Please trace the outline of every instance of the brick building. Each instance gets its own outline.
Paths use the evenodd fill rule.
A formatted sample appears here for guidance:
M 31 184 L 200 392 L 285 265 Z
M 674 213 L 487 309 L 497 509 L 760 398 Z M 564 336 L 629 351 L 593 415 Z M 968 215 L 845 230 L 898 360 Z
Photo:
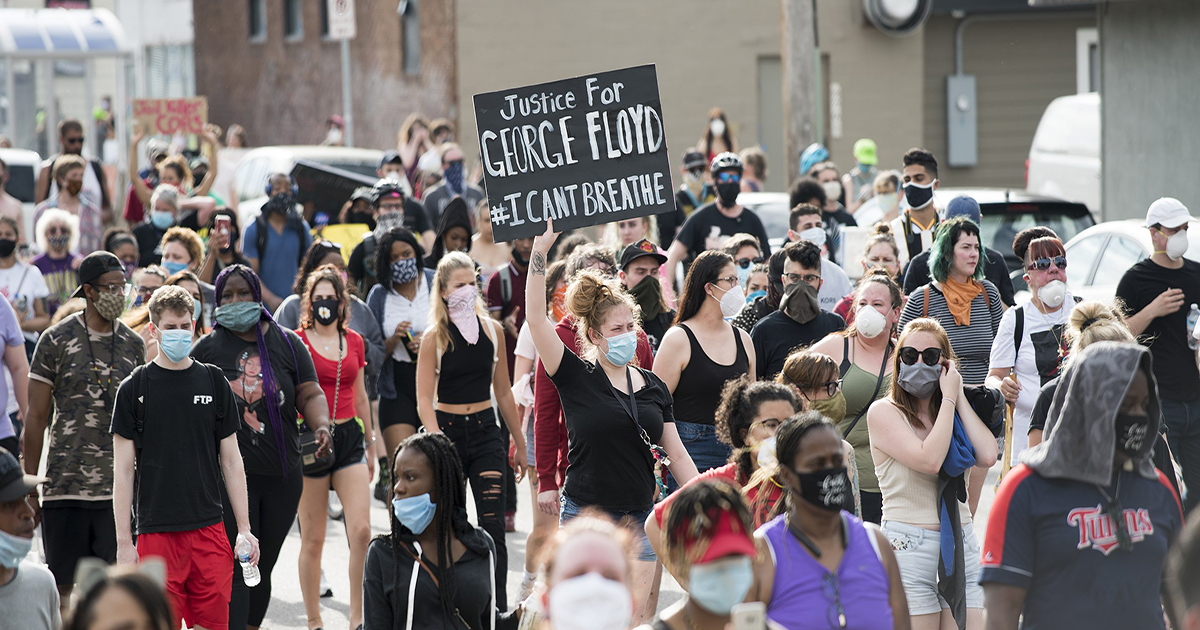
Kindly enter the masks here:
M 246 128 L 251 145 L 317 144 L 325 137 L 324 123 L 331 114 L 342 114 L 340 43 L 328 40 L 325 0 L 204 0 L 194 7 L 196 94 L 207 96 L 210 120 L 224 127 L 237 122 Z M 454 0 L 424 0 L 403 2 L 406 13 L 399 14 L 397 0 L 356 0 L 357 38 L 350 42 L 355 146 L 385 149 L 394 148 L 398 129 L 408 113 L 419 111 L 430 117 L 457 118 Z

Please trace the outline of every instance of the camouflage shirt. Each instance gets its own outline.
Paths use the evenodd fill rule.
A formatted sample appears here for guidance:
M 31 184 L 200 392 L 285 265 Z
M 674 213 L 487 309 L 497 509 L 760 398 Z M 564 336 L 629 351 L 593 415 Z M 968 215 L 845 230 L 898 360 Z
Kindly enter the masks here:
M 113 460 L 112 437 L 109 431 L 117 388 L 134 368 L 144 362 L 145 346 L 140 336 L 126 325 L 118 321 L 116 335 L 87 330 L 81 313 L 69 317 L 45 331 L 39 338 L 30 368 L 30 378 L 49 384 L 53 390 L 54 415 L 51 421 L 46 473 L 49 480 L 43 487 L 43 499 L 48 500 L 112 500 Z

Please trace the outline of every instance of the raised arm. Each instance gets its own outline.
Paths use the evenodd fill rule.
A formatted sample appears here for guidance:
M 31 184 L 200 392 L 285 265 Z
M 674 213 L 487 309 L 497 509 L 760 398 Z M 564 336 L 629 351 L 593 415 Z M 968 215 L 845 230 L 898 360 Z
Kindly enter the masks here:
M 150 209 L 151 199 L 153 192 L 139 175 L 138 154 L 138 145 L 146 135 L 143 127 L 135 122 L 128 155 L 129 167 L 129 178 L 135 194 L 144 207 Z
M 548 376 L 555 374 L 560 365 L 565 347 L 554 330 L 555 324 L 548 318 L 545 292 L 546 284 L 547 253 L 559 235 L 553 231 L 552 221 L 548 219 L 545 232 L 534 240 L 527 279 L 526 296 L 527 321 L 534 343 L 543 366 Z
M 193 196 L 201 197 L 208 195 L 218 175 L 218 162 L 215 149 L 218 145 L 218 140 L 211 130 L 210 126 L 206 126 L 202 135 L 201 135 L 203 142 L 201 149 L 209 163 L 209 167 L 204 178 L 196 188 L 191 192 Z M 201 226 L 207 223 L 202 221 Z

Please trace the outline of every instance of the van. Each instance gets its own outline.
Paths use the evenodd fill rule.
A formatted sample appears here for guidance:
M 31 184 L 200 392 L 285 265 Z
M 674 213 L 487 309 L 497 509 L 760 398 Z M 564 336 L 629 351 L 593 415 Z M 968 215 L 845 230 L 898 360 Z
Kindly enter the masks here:
M 1093 213 L 1099 213 L 1101 208 L 1100 182 L 1101 172 L 1100 137 L 1100 95 L 1096 92 L 1055 98 L 1046 109 L 1037 128 L 1026 164 L 1026 189 L 1031 193 L 1082 203 Z
M 236 169 L 235 184 L 238 196 L 237 210 L 241 226 L 246 225 L 258 215 L 263 204 L 267 201 L 266 188 L 269 175 L 277 172 L 290 173 L 297 160 L 304 160 L 318 163 L 372 178 L 376 178 L 376 172 L 384 151 L 369 149 L 308 145 L 276 146 L 255 148 L 245 153 Z

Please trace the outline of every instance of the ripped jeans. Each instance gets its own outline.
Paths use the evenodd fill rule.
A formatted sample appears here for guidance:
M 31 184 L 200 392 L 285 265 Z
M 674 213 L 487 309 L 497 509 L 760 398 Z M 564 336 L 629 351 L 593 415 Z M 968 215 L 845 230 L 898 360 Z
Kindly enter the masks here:
M 505 539 L 505 493 L 504 472 L 507 455 L 493 407 L 472 414 L 460 415 L 437 411 L 436 416 L 440 430 L 454 443 L 473 496 L 478 517 L 478 525 L 492 537 L 496 550 L 496 599 L 500 610 L 505 611 L 507 606 L 506 589 L 508 560 Z

